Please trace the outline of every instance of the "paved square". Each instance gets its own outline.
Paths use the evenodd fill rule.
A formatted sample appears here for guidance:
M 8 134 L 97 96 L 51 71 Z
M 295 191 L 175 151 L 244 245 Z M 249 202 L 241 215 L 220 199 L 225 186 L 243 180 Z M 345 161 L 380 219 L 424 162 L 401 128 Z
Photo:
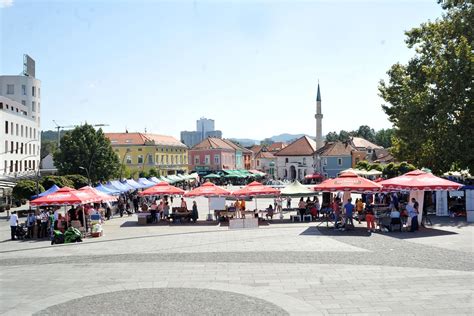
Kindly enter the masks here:
M 233 230 L 203 221 L 197 224 L 137 226 L 135 216 L 115 218 L 105 224 L 105 237 L 86 239 L 83 243 L 50 246 L 48 241 L 8 241 L 9 226 L 3 217 L 0 226 L 0 254 L 0 313 L 8 315 L 45 315 L 82 314 L 92 310 L 99 314 L 181 314 L 294 315 L 345 314 L 368 315 L 472 315 L 474 311 L 474 226 L 444 218 L 437 218 L 433 228 L 414 233 L 368 234 L 361 224 L 349 232 L 335 231 L 318 222 L 308 223 L 280 223 L 276 220 L 257 229 Z M 206 199 L 198 199 L 201 219 L 205 217 Z

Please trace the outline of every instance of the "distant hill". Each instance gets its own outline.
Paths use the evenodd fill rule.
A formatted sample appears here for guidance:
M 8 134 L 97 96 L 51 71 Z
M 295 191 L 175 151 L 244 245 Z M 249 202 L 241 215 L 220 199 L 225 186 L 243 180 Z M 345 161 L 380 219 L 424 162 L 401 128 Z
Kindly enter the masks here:
M 252 139 L 246 139 L 230 138 L 231 141 L 238 143 L 242 146 L 245 147 L 250 147 L 256 144 L 259 144 L 260 142 L 260 141 Z
M 305 134 L 293 134 L 286 133 L 282 134 L 270 137 L 269 139 L 273 141 L 274 142 L 283 142 L 288 143 L 303 136 L 305 136 Z M 309 137 L 313 138 L 310 136 L 309 136 Z

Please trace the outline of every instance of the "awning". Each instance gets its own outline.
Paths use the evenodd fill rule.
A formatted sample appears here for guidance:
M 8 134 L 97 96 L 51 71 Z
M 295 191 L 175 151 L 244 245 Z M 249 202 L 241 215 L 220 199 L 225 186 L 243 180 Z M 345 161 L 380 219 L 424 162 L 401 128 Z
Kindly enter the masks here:
M 61 188 L 54 184 L 49 189 L 37 195 L 34 195 L 30 198 L 34 199 L 36 198 L 45 196 L 55 192 L 59 190 Z

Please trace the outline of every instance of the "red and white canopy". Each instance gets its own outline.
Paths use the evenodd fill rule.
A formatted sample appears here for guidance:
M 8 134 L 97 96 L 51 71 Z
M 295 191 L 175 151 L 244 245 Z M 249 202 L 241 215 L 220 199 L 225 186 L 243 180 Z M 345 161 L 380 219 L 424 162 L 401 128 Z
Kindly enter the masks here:
M 251 196 L 272 195 L 278 195 L 280 194 L 280 190 L 267 186 L 264 185 L 256 181 L 255 181 L 238 190 L 232 192 L 232 195 L 237 196 Z
M 231 194 L 232 193 L 227 190 L 222 188 L 210 182 L 207 182 L 202 185 L 201 186 L 190 191 L 185 193 L 184 196 L 187 197 L 192 197 L 203 196 L 207 197 L 216 196 L 226 196 Z
M 339 191 L 356 192 L 376 192 L 381 190 L 382 186 L 372 181 L 365 178 L 359 176 L 353 172 L 343 172 L 338 178 L 328 179 L 317 185 L 314 188 L 315 191 L 324 192 L 335 192 Z
M 425 191 L 452 190 L 458 190 L 462 185 L 458 183 L 441 178 L 433 175 L 433 174 L 424 172 L 420 170 L 414 170 L 398 177 L 393 178 L 389 179 L 379 182 L 380 185 L 382 185 L 384 190 L 409 191 L 418 191 L 416 190 Z
M 167 182 L 163 181 L 154 186 L 147 189 L 139 193 L 139 195 L 144 196 L 151 196 L 156 195 L 154 196 L 163 195 L 184 195 L 185 191 L 181 189 L 171 185 Z
M 107 194 L 89 186 L 86 186 L 79 189 L 79 191 L 81 191 L 86 192 L 95 198 L 95 201 L 93 202 L 108 202 L 117 201 L 117 197 Z
M 96 198 L 89 193 L 85 191 L 81 191 L 75 190 L 69 187 L 64 187 L 51 194 L 38 198 L 34 200 L 30 201 L 30 205 L 35 206 L 60 205 L 77 205 L 95 202 Z

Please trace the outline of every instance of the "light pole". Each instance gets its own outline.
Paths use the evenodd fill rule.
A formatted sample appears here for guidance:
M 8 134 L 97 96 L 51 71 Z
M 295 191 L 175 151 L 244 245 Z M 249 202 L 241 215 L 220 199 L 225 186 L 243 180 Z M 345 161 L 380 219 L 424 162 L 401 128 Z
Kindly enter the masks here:
M 88 178 L 88 185 L 91 186 L 91 182 L 90 178 L 89 171 L 88 169 L 82 166 L 79 166 L 79 169 L 85 170 Z
M 119 181 L 123 180 L 122 179 L 122 176 L 124 164 L 124 162 L 127 152 L 128 154 L 131 150 L 128 148 L 127 148 L 125 153 L 122 159 L 120 174 Z

